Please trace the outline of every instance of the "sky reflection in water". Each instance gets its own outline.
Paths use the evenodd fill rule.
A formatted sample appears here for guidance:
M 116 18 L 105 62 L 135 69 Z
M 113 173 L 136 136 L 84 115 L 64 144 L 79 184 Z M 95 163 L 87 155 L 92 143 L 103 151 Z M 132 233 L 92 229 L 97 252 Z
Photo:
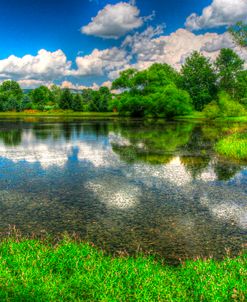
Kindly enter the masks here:
M 5 120 L 0 120 L 0 230 L 4 233 L 13 224 L 25 234 L 40 234 L 47 232 L 56 235 L 65 231 L 78 233 L 84 239 L 89 240 L 111 252 L 116 252 L 125 250 L 132 253 L 140 250 L 158 253 L 172 261 L 179 258 L 211 255 L 220 257 L 226 253 L 226 249 L 231 249 L 233 253 L 238 253 L 247 241 L 247 165 L 217 158 L 213 150 L 213 144 L 232 127 L 241 127 L 237 125 L 221 125 L 216 127 L 202 124 L 120 121 L 54 120 L 50 119 L 30 122 L 23 120 Z

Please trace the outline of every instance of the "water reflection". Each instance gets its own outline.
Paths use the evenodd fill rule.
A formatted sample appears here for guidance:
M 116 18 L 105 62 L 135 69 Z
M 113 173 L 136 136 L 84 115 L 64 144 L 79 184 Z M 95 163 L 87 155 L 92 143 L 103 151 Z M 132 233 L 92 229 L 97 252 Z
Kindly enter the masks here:
M 15 225 L 25 234 L 46 232 L 57 234 L 67 231 L 79 233 L 82 238 L 92 241 L 99 246 L 114 252 L 125 250 L 132 252 L 139 250 L 156 252 L 171 260 L 202 255 L 223 256 L 227 247 L 237 253 L 247 241 L 247 209 L 246 205 L 247 189 L 247 171 L 244 164 L 225 161 L 217 157 L 213 150 L 213 144 L 220 138 L 240 125 L 225 125 L 213 126 L 202 124 L 125 121 L 91 121 L 74 119 L 69 121 L 48 119 L 39 121 L 31 120 L 0 120 L 0 229 L 3 233 L 10 225 Z

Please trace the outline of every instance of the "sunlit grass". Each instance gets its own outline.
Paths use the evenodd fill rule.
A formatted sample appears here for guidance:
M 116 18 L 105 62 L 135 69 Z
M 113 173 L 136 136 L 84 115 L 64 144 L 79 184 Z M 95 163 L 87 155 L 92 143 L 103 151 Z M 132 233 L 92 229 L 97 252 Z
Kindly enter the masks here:
M 218 153 L 226 157 L 241 160 L 247 160 L 247 133 L 242 133 L 238 134 L 234 134 L 229 136 L 221 140 L 216 144 L 215 149 Z
M 51 110 L 49 111 L 33 111 L 13 112 L 0 112 L 0 117 L 17 117 L 36 116 L 40 117 L 45 116 L 59 116 L 86 117 L 115 117 L 119 115 L 118 113 L 110 112 L 76 112 L 69 110 Z
M 177 267 L 165 265 L 151 257 L 140 256 L 136 258 L 128 257 L 122 257 L 114 258 L 105 254 L 88 244 L 74 242 L 69 239 L 65 239 L 56 246 L 36 240 L 22 240 L 18 242 L 14 240 L 8 240 L 0 244 L 0 301 L 7 301 L 232 301 L 244 301 L 247 294 L 247 253 L 233 259 L 227 258 L 221 261 L 217 261 L 212 259 L 204 260 L 189 261 Z

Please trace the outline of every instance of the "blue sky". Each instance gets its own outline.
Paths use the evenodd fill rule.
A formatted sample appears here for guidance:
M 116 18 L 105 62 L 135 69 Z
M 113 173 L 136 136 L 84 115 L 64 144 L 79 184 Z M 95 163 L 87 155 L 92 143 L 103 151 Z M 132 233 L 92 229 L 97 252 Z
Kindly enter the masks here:
M 0 8 L 1 15 L 0 22 L 0 37 L 2 42 L 0 52 L 0 80 L 12 78 L 19 81 L 23 87 L 54 83 L 67 85 L 90 86 L 95 83 L 99 85 L 105 82 L 112 81 L 120 71 L 132 65 L 139 69 L 148 67 L 153 62 L 169 63 L 178 69 L 184 59 L 193 49 L 201 51 L 213 59 L 220 47 L 234 47 L 228 36 L 224 33 L 227 26 L 239 20 L 246 20 L 247 10 L 247 0 L 175 0 L 171 1 L 161 0 L 114 1 L 106 0 L 32 0 L 2 0 Z M 187 44 L 189 39 L 191 43 Z

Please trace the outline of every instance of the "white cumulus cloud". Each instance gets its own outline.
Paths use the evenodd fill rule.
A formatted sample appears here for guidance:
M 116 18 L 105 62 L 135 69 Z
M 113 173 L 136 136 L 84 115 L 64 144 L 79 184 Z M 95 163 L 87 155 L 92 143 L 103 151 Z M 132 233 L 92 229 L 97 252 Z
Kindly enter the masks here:
M 239 21 L 247 21 L 247 0 L 213 0 L 212 4 L 207 7 L 203 9 L 202 15 L 198 15 L 195 13 L 191 14 L 187 19 L 185 25 L 190 30 L 198 30 L 208 28 L 212 28 L 216 27 L 232 25 Z
M 76 58 L 77 70 L 71 71 L 71 75 L 80 76 L 91 75 L 100 76 L 117 69 L 122 69 L 129 62 L 130 58 L 125 50 L 114 47 L 113 48 L 102 50 L 94 49 L 92 53 L 88 55 L 80 57 L 80 56 Z
M 67 58 L 61 49 L 54 52 L 50 52 L 43 49 L 38 52 L 37 56 L 27 55 L 23 56 L 22 58 L 12 55 L 7 58 L 0 61 L 0 78 L 9 78 L 19 80 L 26 80 L 30 79 L 35 80 L 40 80 L 51 81 L 60 77 L 66 75 L 67 71 L 71 68 L 71 62 L 67 61 Z
M 92 18 L 92 21 L 87 25 L 82 27 L 81 32 L 85 34 L 90 35 L 96 36 L 108 39 L 117 39 L 133 29 L 137 29 L 143 25 L 144 19 L 140 15 L 140 10 L 136 7 L 134 3 L 120 2 L 114 5 L 108 4 L 103 9 L 99 11 L 96 17 Z

